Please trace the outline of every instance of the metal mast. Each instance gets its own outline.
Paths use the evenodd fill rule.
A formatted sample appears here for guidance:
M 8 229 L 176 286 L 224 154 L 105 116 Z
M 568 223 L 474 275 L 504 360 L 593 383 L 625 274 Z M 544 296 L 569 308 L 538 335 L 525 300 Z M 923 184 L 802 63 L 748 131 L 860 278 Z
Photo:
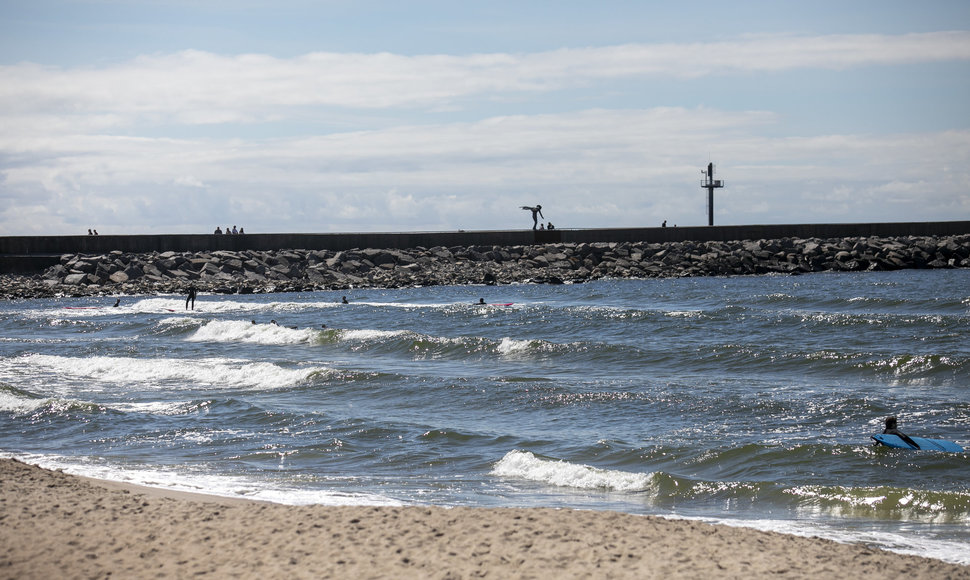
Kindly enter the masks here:
M 709 218 L 708 223 L 709 227 L 714 225 L 714 189 L 724 187 L 723 180 L 713 180 L 714 172 L 714 167 L 713 163 L 709 163 L 705 173 L 704 169 L 700 171 L 706 176 L 701 185 L 708 190 L 708 212 Z

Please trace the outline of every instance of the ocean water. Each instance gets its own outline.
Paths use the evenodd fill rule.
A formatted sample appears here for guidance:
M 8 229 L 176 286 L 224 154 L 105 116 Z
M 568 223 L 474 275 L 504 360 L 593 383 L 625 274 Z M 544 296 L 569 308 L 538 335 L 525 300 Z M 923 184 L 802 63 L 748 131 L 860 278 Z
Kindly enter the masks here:
M 952 440 L 970 448 L 970 270 L 599 281 L 578 285 L 466 286 L 239 296 L 200 295 L 192 312 L 176 295 L 124 297 L 116 309 L 113 298 L 69 298 L 0 302 L 0 454 L 71 473 L 176 489 L 294 504 L 321 504 L 552 507 L 605 510 L 696 519 L 835 539 L 970 564 L 970 455 L 876 448 L 870 438 L 892 414 L 908 434 Z

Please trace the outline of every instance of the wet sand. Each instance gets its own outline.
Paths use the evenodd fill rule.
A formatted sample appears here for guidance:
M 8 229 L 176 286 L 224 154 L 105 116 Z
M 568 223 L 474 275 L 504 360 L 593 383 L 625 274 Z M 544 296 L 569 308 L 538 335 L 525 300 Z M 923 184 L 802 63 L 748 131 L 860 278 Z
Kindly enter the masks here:
M 0 461 L 0 578 L 20 579 L 77 578 L 354 578 L 420 578 L 443 579 L 494 578 L 782 578 L 786 579 L 853 578 L 970 578 L 970 567 L 823 540 L 692 522 L 609 512 L 538 508 L 531 509 L 291 506 L 166 491 L 67 475 L 4 458 Z

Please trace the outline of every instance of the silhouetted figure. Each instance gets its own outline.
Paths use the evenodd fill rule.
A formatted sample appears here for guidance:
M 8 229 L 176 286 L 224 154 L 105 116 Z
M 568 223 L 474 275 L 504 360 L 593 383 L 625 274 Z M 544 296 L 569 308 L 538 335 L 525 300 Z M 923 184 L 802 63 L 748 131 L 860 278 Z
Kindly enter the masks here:
M 100 234 L 98 232 L 95 228 L 93 231 L 93 235 L 97 236 L 98 235 Z
M 345 295 L 343 298 L 342 296 L 342 303 L 345 304 L 349 304 L 348 300 L 347 299 Z
M 484 298 L 480 298 L 479 303 L 480 305 L 484 305 L 486 304 L 484 300 Z
M 244 228 L 242 227 L 240 227 L 239 232 L 240 236 L 241 235 L 245 233 L 244 231 Z
M 238 234 L 238 231 L 235 225 L 234 225 L 232 229 L 232 234 Z
M 893 416 L 886 419 L 885 424 L 886 426 L 882 434 L 891 434 L 896 435 L 905 442 L 916 449 L 920 449 L 920 446 L 908 436 L 897 429 L 897 418 Z
M 214 235 L 222 235 L 223 232 L 219 226 L 218 225 L 214 232 Z
M 526 206 L 521 206 L 521 209 L 531 211 L 534 224 L 532 229 L 537 229 L 538 223 L 538 216 L 544 218 L 541 212 L 542 205 L 538 205 L 534 207 Z
M 121 302 L 121 298 L 117 298 L 116 303 L 112 306 L 115 307 L 119 307 Z
M 191 301 L 191 309 L 194 310 L 194 305 L 196 297 L 196 290 L 194 286 L 189 286 L 186 302 L 185 309 L 189 309 Z
M 88 235 L 93 235 L 93 233 L 91 229 L 89 227 L 88 231 Z
M 555 226 L 550 222 L 548 222 L 547 227 L 548 230 L 554 230 L 555 228 Z
M 664 220 L 661 226 L 662 228 L 666 228 L 667 226 L 667 222 L 668 221 Z

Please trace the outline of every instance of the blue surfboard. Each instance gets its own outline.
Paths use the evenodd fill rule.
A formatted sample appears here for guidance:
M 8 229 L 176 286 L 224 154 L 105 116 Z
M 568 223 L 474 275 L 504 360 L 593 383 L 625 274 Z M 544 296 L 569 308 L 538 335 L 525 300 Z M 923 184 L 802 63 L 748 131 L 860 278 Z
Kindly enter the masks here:
M 928 450 L 952 452 L 963 452 L 964 448 L 954 442 L 944 440 L 930 439 L 914 436 L 909 437 L 918 445 L 920 450 Z M 883 434 L 872 435 L 872 439 L 878 443 L 892 448 L 909 449 L 915 449 L 897 435 Z

